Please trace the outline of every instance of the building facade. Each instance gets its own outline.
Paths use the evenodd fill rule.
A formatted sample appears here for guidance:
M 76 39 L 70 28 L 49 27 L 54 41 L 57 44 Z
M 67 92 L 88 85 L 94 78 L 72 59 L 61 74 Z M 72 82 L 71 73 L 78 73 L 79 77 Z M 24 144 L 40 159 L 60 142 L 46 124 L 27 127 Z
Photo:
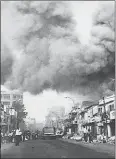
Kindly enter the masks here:
M 103 133 L 109 137 L 114 136 L 115 134 L 115 95 L 111 95 L 113 96 L 110 96 L 100 100 L 99 103 L 99 108 L 98 108 L 101 115 L 101 119 L 102 127 L 104 131 Z
M 28 118 L 25 119 L 26 129 L 27 129 L 31 131 L 35 131 L 36 129 L 36 122 L 35 118 L 26 117 Z
M 83 134 L 83 128 L 85 127 L 87 130 L 90 129 L 95 140 L 100 135 L 108 136 L 107 137 L 109 138 L 113 136 L 115 136 L 115 95 L 111 95 L 113 96 L 106 97 L 98 101 L 98 103 L 89 103 L 85 106 L 81 106 L 81 108 L 80 110 L 76 110 L 76 112 L 75 113 L 73 109 L 71 112 L 70 114 L 69 112 L 69 119 L 66 120 L 71 124 L 68 124 L 68 127 L 71 128 L 71 132 L 82 134 Z
M 15 116 L 16 114 L 15 110 L 12 108 L 12 105 L 14 101 L 20 101 L 22 105 L 23 103 L 23 93 L 19 91 L 15 90 L 17 91 L 13 91 L 7 90 L 5 91 L 1 90 L 1 104 L 3 108 L 1 111 L 2 118 L 1 119 L 1 129 L 4 129 L 4 131 L 8 131 L 8 132 L 10 131 L 12 116 Z
M 23 93 L 19 91 L 1 91 L 1 102 L 4 106 L 4 108 L 6 108 L 10 107 L 11 108 L 14 101 L 16 101 L 20 100 L 20 101 L 23 105 Z

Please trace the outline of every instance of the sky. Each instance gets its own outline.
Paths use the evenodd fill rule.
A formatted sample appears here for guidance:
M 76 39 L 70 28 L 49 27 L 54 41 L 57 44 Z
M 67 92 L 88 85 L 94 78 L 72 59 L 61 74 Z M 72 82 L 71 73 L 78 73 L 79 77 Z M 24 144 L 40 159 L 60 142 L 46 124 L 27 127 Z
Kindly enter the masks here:
M 58 93 L 54 91 L 50 90 L 46 91 L 45 90 L 42 94 L 34 96 L 32 95 L 28 92 L 24 92 L 24 104 L 28 112 L 28 115 L 35 118 L 37 122 L 43 122 L 48 109 L 49 108 L 53 106 L 64 106 L 67 113 L 70 110 L 73 105 L 72 101 L 69 99 L 63 98 L 67 96 L 68 96 L 73 98 L 75 102 L 82 102 L 82 101 L 87 99 L 87 97 L 77 94 L 62 93 Z M 71 5 L 72 5 L 72 9 L 74 16 L 74 18 L 78 24 L 76 28 L 77 32 L 82 43 L 85 44 L 89 43 L 90 33 L 92 26 L 92 18 L 93 12 L 97 9 L 98 5 L 99 2 L 97 1 L 74 1 L 70 1 Z M 4 36 L 9 46 L 12 50 L 15 55 L 17 52 L 17 50 L 14 50 L 12 44 L 9 39 L 10 36 L 18 31 L 16 28 L 18 27 L 16 26 L 14 26 L 13 20 L 11 24 L 11 16 L 6 8 L 4 11 L 5 18 L 3 21 L 3 24 L 2 24 L 4 28 L 2 33 Z M 22 26 L 18 26 L 19 29 Z M 4 87 L 1 88 L 5 89 Z M 4 16 L 2 17 L 3 19 L 4 17 Z M 15 25 L 17 25 L 16 22 Z M 17 57 L 20 58 L 20 57 L 21 56 Z

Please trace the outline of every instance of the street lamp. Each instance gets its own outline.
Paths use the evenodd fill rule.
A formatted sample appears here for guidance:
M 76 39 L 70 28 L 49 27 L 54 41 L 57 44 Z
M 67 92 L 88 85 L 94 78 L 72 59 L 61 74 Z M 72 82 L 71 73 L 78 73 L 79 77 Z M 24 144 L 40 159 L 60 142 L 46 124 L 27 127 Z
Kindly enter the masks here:
M 79 125 L 78 127 L 79 123 L 78 124 L 79 116 L 79 112 L 80 108 L 76 108 L 78 109 L 77 114 L 77 124 L 78 128 L 77 126 L 78 132 L 79 134 Z
M 74 100 L 70 97 L 63 97 L 65 98 L 69 98 L 71 101 L 72 99 L 73 105 L 74 108 L 75 104 Z

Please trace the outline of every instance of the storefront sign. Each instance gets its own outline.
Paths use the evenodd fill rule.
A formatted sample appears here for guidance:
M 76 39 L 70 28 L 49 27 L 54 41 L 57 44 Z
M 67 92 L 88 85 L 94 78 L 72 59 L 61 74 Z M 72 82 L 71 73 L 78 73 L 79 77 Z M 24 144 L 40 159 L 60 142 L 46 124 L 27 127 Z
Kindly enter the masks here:
M 110 119 L 115 119 L 115 111 L 111 111 L 110 114 Z

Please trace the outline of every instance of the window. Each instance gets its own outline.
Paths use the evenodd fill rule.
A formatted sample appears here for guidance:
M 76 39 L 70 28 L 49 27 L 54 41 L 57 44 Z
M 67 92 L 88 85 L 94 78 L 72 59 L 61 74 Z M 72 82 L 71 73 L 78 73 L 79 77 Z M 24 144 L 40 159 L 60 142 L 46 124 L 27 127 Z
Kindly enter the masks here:
M 16 95 L 13 95 L 13 98 L 16 99 Z
M 24 97 L 21 95 L 13 95 L 13 99 L 20 99 Z
M 3 97 L 5 99 L 10 99 L 10 95 L 8 94 L 4 94 Z
M 110 111 L 114 110 L 114 104 L 113 104 L 111 105 L 110 106 Z
M 3 105 L 10 105 L 10 102 L 3 102 Z
M 98 112 L 101 113 L 102 113 L 102 108 L 98 108 Z

